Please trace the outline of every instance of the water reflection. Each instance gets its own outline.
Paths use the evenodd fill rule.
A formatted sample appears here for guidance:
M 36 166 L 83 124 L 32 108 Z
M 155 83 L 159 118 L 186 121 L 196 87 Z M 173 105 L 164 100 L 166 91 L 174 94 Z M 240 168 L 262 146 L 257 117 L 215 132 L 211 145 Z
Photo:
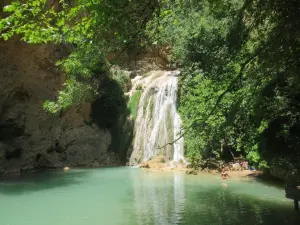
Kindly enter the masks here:
M 16 180 L 6 181 L 0 181 L 0 225 L 10 224 L 17 225 L 51 225 L 55 224 L 72 225 L 165 225 L 173 224 L 184 225 L 221 225 L 250 225 L 261 224 L 270 225 L 279 224 L 300 225 L 300 213 L 294 212 L 292 201 L 285 199 L 283 189 L 250 180 L 227 180 L 225 185 L 221 185 L 224 181 L 218 176 L 186 176 L 183 172 L 166 173 L 143 171 L 139 169 L 125 168 L 108 168 L 110 169 L 80 170 L 73 170 L 66 173 L 62 172 L 32 174 Z
M 230 225 L 247 224 L 251 225 L 258 224 L 295 224 L 299 224 L 300 220 L 299 214 L 293 211 L 292 205 L 288 205 L 277 202 L 267 201 L 261 198 L 256 198 L 255 196 L 241 195 L 236 193 L 229 188 L 224 188 L 214 188 L 204 191 L 199 191 L 195 193 L 190 193 L 189 198 L 193 198 L 195 201 L 189 201 L 189 205 L 185 206 L 185 211 L 184 224 L 226 224 Z M 202 202 L 199 208 L 198 202 Z
M 174 224 L 179 224 L 181 220 L 183 215 L 185 199 L 184 180 L 184 174 L 180 173 L 167 174 L 149 173 L 145 172 L 142 177 L 138 176 L 134 173 L 132 174 L 134 194 L 134 200 L 136 212 L 136 224 L 140 225 L 151 224 L 159 225 Z
M 247 225 L 264 224 L 268 225 L 279 224 L 300 225 L 300 214 L 293 211 L 292 203 L 287 201 L 281 193 L 282 189 L 269 188 L 259 183 L 240 181 L 229 181 L 225 186 L 220 179 L 216 179 L 184 176 L 186 175 L 182 173 L 168 173 L 144 172 L 142 176 L 137 176 L 136 172 L 132 174 L 134 203 L 135 207 L 135 224 L 142 225 L 163 225 L 172 224 L 189 225 L 193 224 L 202 225 L 241 225 L 239 224 Z
M 89 171 L 80 171 L 72 170 L 74 171 L 63 172 L 59 171 L 45 172 L 40 172 L 24 174 L 17 176 L 0 177 L 0 194 L 9 195 L 21 195 L 25 193 L 41 191 L 56 188 L 60 188 L 69 186 L 73 185 L 77 185 L 81 183 L 83 178 L 85 178 L 89 175 Z

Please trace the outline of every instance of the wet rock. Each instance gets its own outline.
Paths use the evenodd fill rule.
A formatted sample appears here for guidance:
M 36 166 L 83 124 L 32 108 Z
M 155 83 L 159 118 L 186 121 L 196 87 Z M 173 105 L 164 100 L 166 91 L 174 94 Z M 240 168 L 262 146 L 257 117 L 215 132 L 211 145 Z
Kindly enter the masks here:
M 173 71 L 170 71 L 168 74 L 168 76 L 180 76 L 181 72 L 177 70 Z
M 62 147 L 66 153 L 66 161 L 68 165 L 76 166 L 76 165 L 99 166 L 105 161 L 110 161 L 110 164 L 115 165 L 120 163 L 115 156 L 111 154 L 107 154 L 107 152 L 111 142 L 111 136 L 109 132 L 96 127 L 86 126 L 71 129 L 64 133 L 59 140 Z M 85 137 L 84 139 L 81 137 Z
M 129 76 L 132 80 L 133 79 L 136 77 L 137 77 L 137 75 L 136 71 L 130 71 Z
M 142 168 L 150 168 L 150 166 L 148 162 L 144 162 L 140 164 L 139 167 Z
M 36 168 L 59 168 L 63 166 L 63 163 L 59 161 L 59 158 L 57 153 L 55 152 L 48 154 L 37 154 L 36 157 Z
M 63 170 L 66 171 L 70 170 L 70 167 L 64 167 Z
M 2 164 L 3 165 L 4 164 L 6 160 L 6 156 L 7 146 L 4 144 L 0 142 L 0 169 Z
M 21 160 L 19 159 L 11 159 L 7 161 L 6 161 L 4 165 L 3 166 L 3 173 L 6 174 L 19 174 L 21 171 Z

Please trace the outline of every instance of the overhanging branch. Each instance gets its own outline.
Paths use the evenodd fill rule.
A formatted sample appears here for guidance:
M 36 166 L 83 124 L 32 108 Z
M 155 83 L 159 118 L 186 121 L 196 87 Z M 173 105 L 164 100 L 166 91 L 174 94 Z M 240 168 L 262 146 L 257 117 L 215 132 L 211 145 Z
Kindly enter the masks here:
M 217 100 L 209 114 L 204 118 L 199 118 L 194 120 L 185 130 L 182 134 L 173 141 L 165 144 L 165 145 L 162 146 L 157 148 L 157 149 L 161 149 L 169 145 L 172 145 L 183 137 L 192 127 L 195 124 L 199 121 L 203 121 L 202 122 L 203 125 L 213 114 L 225 95 L 233 88 L 235 83 L 239 80 L 243 73 L 246 67 L 257 55 L 256 53 L 256 55 L 249 59 L 244 63 L 243 64 L 239 72 L 234 78 L 226 89 L 217 99 Z

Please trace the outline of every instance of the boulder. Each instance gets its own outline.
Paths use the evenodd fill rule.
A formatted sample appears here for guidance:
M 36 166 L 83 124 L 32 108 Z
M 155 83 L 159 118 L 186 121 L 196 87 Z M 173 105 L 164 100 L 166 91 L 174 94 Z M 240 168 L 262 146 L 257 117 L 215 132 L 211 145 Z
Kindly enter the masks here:
M 238 171 L 243 170 L 242 166 L 238 163 L 234 163 L 229 166 L 231 166 L 230 169 L 234 171 Z

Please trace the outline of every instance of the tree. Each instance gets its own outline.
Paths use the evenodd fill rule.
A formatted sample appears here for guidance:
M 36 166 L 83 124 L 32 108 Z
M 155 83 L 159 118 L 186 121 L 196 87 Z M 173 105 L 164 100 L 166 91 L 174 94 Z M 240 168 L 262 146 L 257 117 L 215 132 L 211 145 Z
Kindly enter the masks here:
M 97 91 L 102 74 L 106 71 L 112 62 L 107 60 L 108 55 L 124 52 L 127 48 L 141 39 L 145 25 L 151 18 L 157 7 L 158 1 L 149 0 L 145 1 L 139 0 L 79 0 L 75 1 L 63 0 L 30 0 L 26 1 L 16 0 L 9 5 L 4 7 L 7 16 L 0 21 L 0 28 L 1 36 L 5 41 L 17 34 L 22 40 L 30 44 L 48 43 L 52 43 L 69 46 L 70 52 L 68 57 L 57 62 L 57 65 L 61 67 L 68 77 L 64 90 L 59 93 L 59 97 L 57 102 L 46 101 L 44 105 L 45 109 L 54 113 L 64 110 L 72 105 L 81 103 L 85 101 L 92 101 L 98 96 L 101 91 Z
M 299 58 L 299 21 L 299 1 L 294 0 L 286 1 L 240 0 L 194 1 L 166 1 L 161 14 L 156 20 L 160 20 L 161 28 L 156 38 L 160 43 L 172 45 L 173 59 L 182 66 L 183 73 L 180 84 L 179 108 L 185 125 L 185 143 L 188 156 L 200 154 L 203 158 L 220 154 L 221 149 L 227 149 L 247 156 L 249 160 L 262 167 L 267 167 L 277 157 L 289 158 L 293 165 L 297 167 L 297 159 L 299 162 L 300 147 L 298 128 L 300 124 L 298 113 L 299 109 L 299 82 L 298 78 Z M 153 29 L 149 25 L 149 34 Z

